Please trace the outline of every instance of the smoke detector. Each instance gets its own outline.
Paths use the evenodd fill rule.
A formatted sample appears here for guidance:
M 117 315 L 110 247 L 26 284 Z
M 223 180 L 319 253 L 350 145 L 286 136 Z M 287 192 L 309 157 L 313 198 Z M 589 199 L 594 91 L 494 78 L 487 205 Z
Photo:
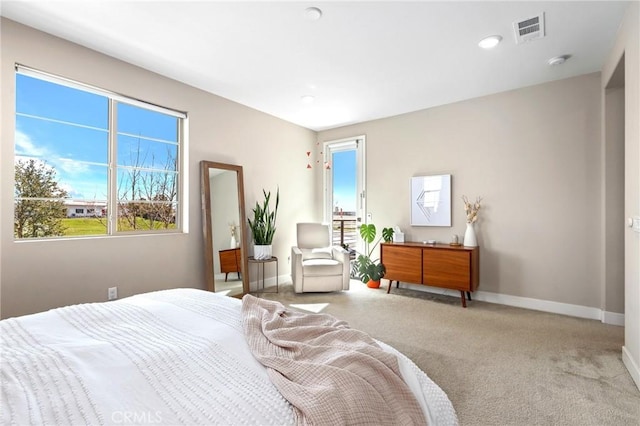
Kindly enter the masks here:
M 570 58 L 572 56 L 570 55 L 563 55 L 555 57 L 554 57 L 548 60 L 548 65 L 554 66 L 556 65 L 560 65 L 566 62 L 566 60 Z
M 544 12 L 539 14 L 513 23 L 515 33 L 516 43 L 519 44 L 542 38 L 545 36 L 545 31 Z

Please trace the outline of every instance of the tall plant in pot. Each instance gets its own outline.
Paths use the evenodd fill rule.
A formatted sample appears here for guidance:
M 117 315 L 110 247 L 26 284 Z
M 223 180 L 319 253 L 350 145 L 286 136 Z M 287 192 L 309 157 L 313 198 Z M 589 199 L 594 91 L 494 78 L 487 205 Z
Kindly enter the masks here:
M 277 190 L 274 209 L 272 211 L 270 206 L 271 196 L 271 192 L 266 192 L 263 188 L 264 199 L 261 205 L 257 200 L 255 207 L 252 209 L 253 213 L 253 221 L 250 216 L 247 220 L 252 233 L 254 245 L 254 259 L 270 259 L 272 256 L 272 242 L 275 234 L 277 214 L 279 203 L 279 187 Z
M 393 239 L 393 228 L 383 228 L 381 237 L 375 242 L 377 231 L 374 224 L 363 224 L 360 228 L 359 232 L 366 244 L 367 254 L 359 254 L 355 264 L 355 268 L 358 274 L 358 278 L 370 288 L 379 288 L 381 277 L 384 277 L 386 270 L 385 266 L 377 259 L 373 260 L 372 257 L 373 252 L 380 241 L 389 242 Z

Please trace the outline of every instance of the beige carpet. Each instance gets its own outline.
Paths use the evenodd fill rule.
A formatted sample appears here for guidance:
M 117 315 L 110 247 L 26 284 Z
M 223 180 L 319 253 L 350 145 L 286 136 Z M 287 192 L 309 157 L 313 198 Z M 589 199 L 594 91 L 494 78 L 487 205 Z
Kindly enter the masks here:
M 640 425 L 640 393 L 621 361 L 624 327 L 605 325 L 600 322 L 475 301 L 470 302 L 467 309 L 461 308 L 459 299 L 411 290 L 393 288 L 390 295 L 386 295 L 386 287 L 373 290 L 358 281 L 352 281 L 350 291 L 339 293 L 294 294 L 291 284 L 281 285 L 279 294 L 260 293 L 262 297 L 333 315 L 403 352 L 434 380 L 450 397 L 462 425 Z

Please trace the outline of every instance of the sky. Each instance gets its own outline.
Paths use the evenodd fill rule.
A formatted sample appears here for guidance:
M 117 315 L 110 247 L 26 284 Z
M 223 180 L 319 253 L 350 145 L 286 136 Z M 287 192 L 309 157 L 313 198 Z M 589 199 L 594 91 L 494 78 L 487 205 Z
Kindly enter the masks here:
M 16 74 L 16 109 L 15 162 L 34 158 L 56 169 L 59 184 L 75 200 L 105 201 L 107 196 L 109 141 L 108 125 L 109 117 L 109 101 L 107 97 L 56 84 L 21 74 Z M 119 102 L 117 108 L 117 147 L 116 160 L 118 166 L 136 166 L 148 169 L 147 174 L 159 174 L 164 168 L 170 157 L 177 158 L 178 118 Z M 123 183 L 130 174 L 129 169 L 118 168 L 118 176 Z
M 332 156 L 333 184 L 334 185 L 333 192 L 334 208 L 337 206 L 345 212 L 355 212 L 357 198 L 356 187 L 356 150 L 350 150 L 348 151 L 342 151 L 334 152 Z

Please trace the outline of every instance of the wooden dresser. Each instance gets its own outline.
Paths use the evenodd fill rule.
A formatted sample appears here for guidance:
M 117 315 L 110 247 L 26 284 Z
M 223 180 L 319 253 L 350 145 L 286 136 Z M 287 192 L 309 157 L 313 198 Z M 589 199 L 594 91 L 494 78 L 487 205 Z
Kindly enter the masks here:
M 241 266 L 242 262 L 241 255 L 241 248 L 233 248 L 235 249 L 219 250 L 220 264 L 221 273 L 225 273 L 225 281 L 227 281 L 228 273 L 233 272 L 238 273 L 238 278 L 240 278 Z
M 398 286 L 400 281 L 457 290 L 460 290 L 462 307 L 466 307 L 465 292 L 468 299 L 471 300 L 471 293 L 477 289 L 479 284 L 479 247 L 453 246 L 446 244 L 427 244 L 415 242 L 406 242 L 402 243 L 381 243 L 381 262 L 386 266 L 386 272 L 384 278 L 390 280 L 388 293 L 394 280 Z

